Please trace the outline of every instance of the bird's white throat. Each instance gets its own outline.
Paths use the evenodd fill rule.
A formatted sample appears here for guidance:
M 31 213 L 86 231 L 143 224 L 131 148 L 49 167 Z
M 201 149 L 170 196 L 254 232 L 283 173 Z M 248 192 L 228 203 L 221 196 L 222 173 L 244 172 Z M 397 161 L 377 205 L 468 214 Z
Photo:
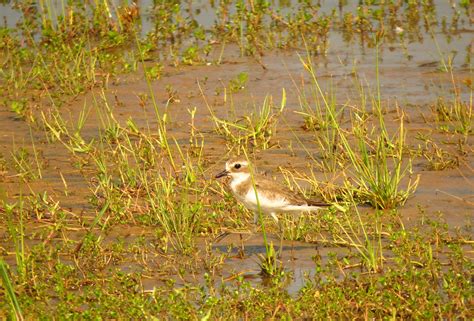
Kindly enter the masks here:
M 230 187 L 235 193 L 239 185 L 244 184 L 248 182 L 250 178 L 250 173 L 234 173 L 230 176 L 232 176 L 232 179 L 230 183 Z

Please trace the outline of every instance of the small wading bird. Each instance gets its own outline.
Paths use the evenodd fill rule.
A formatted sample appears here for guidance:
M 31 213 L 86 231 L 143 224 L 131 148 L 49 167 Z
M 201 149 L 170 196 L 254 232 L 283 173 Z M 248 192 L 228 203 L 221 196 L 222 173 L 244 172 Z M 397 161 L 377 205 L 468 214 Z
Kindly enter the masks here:
M 278 223 L 277 213 L 297 213 L 315 211 L 331 205 L 321 202 L 311 201 L 297 195 L 286 188 L 277 184 L 273 181 L 259 175 L 251 175 L 248 162 L 244 159 L 237 159 L 235 160 L 229 160 L 226 164 L 224 170 L 215 176 L 215 178 L 227 177 L 231 177 L 230 187 L 235 197 L 249 209 L 254 212 L 254 223 L 258 223 L 259 211 L 259 206 L 262 213 L 269 215 Z

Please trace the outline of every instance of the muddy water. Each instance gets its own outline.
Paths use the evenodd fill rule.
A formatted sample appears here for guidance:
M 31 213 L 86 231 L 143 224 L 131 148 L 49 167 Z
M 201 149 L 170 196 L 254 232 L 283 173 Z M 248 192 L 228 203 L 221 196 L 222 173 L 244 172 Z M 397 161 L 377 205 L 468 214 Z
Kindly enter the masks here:
M 285 273 L 290 273 L 286 279 L 287 290 L 290 294 L 294 294 L 304 285 L 305 281 L 314 277 L 315 269 L 315 261 L 324 266 L 327 262 L 329 252 L 340 257 L 348 254 L 348 250 L 343 248 L 327 247 L 322 245 L 293 241 L 283 241 L 275 235 L 270 235 L 268 241 L 274 244 L 276 251 L 281 251 L 279 258 L 284 269 Z M 239 276 L 257 283 L 265 282 L 265 278 L 261 275 L 260 262 L 257 256 L 264 255 L 266 251 L 261 233 L 256 234 L 232 234 L 226 237 L 217 244 L 213 246 L 214 250 L 228 253 L 230 248 L 232 254 L 226 261 L 227 268 L 223 271 L 222 280 L 232 280 Z
M 257 155 L 259 169 L 279 178 L 278 166 L 307 173 L 309 164 L 305 148 L 318 155 L 313 134 L 302 129 L 303 118 L 294 112 L 301 111 L 295 85 L 309 88 L 310 80 L 297 56 L 306 54 L 302 51 L 277 51 L 265 54 L 260 63 L 252 58 L 240 57 L 237 46 L 227 45 L 222 63 L 197 66 L 166 67 L 161 79 L 152 83 L 152 90 L 163 114 L 168 97 L 167 86 L 175 91 L 175 100 L 166 107 L 170 117 L 169 135 L 186 142 L 190 131 L 188 110 L 197 107 L 196 128 L 205 139 L 205 155 L 210 160 L 209 177 L 220 169 L 225 158 L 224 139 L 215 134 L 209 112 L 198 86 L 198 81 L 213 111 L 220 117 L 232 117 L 230 110 L 234 108 L 236 115 L 244 115 L 260 107 L 266 95 L 271 95 L 278 106 L 284 87 L 287 94 L 287 104 L 283 117 L 278 123 L 275 141 L 278 145 Z M 465 30 L 448 39 L 442 34 L 435 35 L 437 43 L 427 34 L 421 42 L 409 42 L 384 46 L 380 53 L 380 83 L 390 131 L 397 127 L 398 107 L 407 114 L 408 144 L 414 147 L 421 143 L 415 138 L 418 133 L 429 133 L 434 141 L 448 150 L 454 150 L 460 136 L 440 132 L 433 120 L 430 107 L 439 96 L 452 99 L 453 87 L 451 74 L 440 72 L 440 56 L 454 55 L 453 67 L 456 86 L 461 89 L 461 100 L 470 101 L 470 92 L 463 83 L 472 79 L 471 66 L 465 64 L 472 50 L 472 30 Z M 75 224 L 93 218 L 95 210 L 87 201 L 91 174 L 75 166 L 76 159 L 58 143 L 48 143 L 43 133 L 38 130 L 31 131 L 26 123 L 17 119 L 8 111 L 0 110 L 0 153 L 8 159 L 11 152 L 19 146 L 31 146 L 33 141 L 46 162 L 42 179 L 22 184 L 12 171 L 5 174 L 0 185 L 2 197 L 15 198 L 21 193 L 46 191 L 65 208 L 80 218 Z M 459 167 L 441 171 L 427 171 L 425 161 L 418 159 L 413 170 L 421 176 L 420 184 L 415 194 L 399 212 L 408 227 L 424 217 L 441 218 L 453 229 L 471 223 L 474 211 L 474 161 L 473 138 L 470 134 L 465 145 L 467 155 L 461 159 Z M 375 49 L 361 47 L 358 42 L 346 43 L 338 34 L 331 35 L 328 56 L 313 57 L 321 87 L 326 90 L 334 88 L 337 103 L 358 106 L 359 93 L 355 86 L 357 78 L 365 84 L 368 91 L 375 92 L 376 76 L 375 70 L 376 54 Z M 138 95 L 150 92 L 141 72 L 122 77 L 108 86 L 105 95 L 113 108 L 115 117 L 123 124 L 131 117 L 141 128 L 157 126 L 152 106 L 140 107 Z M 223 281 L 234 279 L 238 274 L 257 283 L 261 281 L 257 255 L 265 251 L 260 233 L 250 235 L 232 234 L 213 246 L 215 253 L 232 251 L 226 260 L 222 276 Z M 302 286 L 306 274 L 311 275 L 314 269 L 313 256 L 320 255 L 326 258 L 328 252 L 347 252 L 339 248 L 322 248 L 314 244 L 284 241 L 282 259 L 285 267 L 293 273 L 294 278 L 289 287 L 291 293 Z M 100 92 L 94 91 L 77 98 L 62 109 L 63 116 L 74 124 L 83 106 L 89 106 L 92 110 L 81 133 L 87 139 L 99 138 L 100 123 L 94 100 L 100 105 Z M 244 89 L 225 98 L 224 87 L 241 72 L 248 73 L 249 79 Z M 152 289 L 161 279 L 157 277 L 144 280 L 147 289 Z M 320 173 L 317 177 L 322 181 L 330 181 L 337 173 Z M 131 231 L 113 232 L 110 237 L 123 237 Z M 67 182 L 69 191 L 66 196 L 62 176 Z M 295 135 L 306 145 L 304 149 L 295 138 Z M 279 243 L 277 236 L 271 236 L 275 244 Z M 241 248 L 244 254 L 243 259 L 238 252 Z

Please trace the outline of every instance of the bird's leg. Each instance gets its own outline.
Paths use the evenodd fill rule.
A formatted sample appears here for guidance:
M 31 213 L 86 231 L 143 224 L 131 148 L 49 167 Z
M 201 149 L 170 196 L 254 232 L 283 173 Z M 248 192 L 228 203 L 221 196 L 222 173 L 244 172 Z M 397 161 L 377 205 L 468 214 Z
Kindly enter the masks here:
M 260 216 L 258 212 L 254 212 L 254 219 L 253 221 L 254 225 L 253 223 L 252 233 L 256 233 L 258 232 L 259 224 L 258 225 L 259 221 L 259 216 Z
M 245 256 L 244 240 L 243 239 L 242 234 L 239 234 L 240 244 L 241 242 L 241 248 L 240 246 L 239 253 L 241 259 L 242 257 L 242 260 Z
M 280 234 L 281 232 L 282 234 L 283 229 L 280 221 L 277 216 L 275 212 L 271 212 L 273 213 L 270 213 L 271 217 L 273 218 L 275 222 L 278 226 Z
M 277 224 L 279 229 L 280 239 L 280 245 L 279 250 L 277 254 L 277 258 L 281 258 L 283 247 L 283 229 L 282 225 L 275 212 L 273 212 L 269 214 L 271 215 L 271 216 Z
M 279 220 L 275 212 L 270 213 L 271 216 L 278 225 L 280 225 L 279 222 Z

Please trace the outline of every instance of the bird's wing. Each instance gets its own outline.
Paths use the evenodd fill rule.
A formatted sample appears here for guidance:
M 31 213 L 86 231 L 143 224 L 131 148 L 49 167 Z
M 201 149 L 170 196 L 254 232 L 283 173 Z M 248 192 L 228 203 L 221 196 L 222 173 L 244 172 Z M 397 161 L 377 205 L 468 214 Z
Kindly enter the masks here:
M 275 192 L 275 195 L 280 194 L 278 195 L 283 195 L 286 200 L 290 203 L 297 205 L 323 206 L 326 205 L 317 205 L 316 202 L 310 201 L 293 192 L 284 186 L 275 184 L 276 183 L 264 177 L 259 177 L 256 181 L 256 186 L 261 188 L 264 190 L 269 190 Z M 268 195 L 267 198 L 271 198 L 271 195 Z M 320 204 L 324 204 L 321 201 Z

